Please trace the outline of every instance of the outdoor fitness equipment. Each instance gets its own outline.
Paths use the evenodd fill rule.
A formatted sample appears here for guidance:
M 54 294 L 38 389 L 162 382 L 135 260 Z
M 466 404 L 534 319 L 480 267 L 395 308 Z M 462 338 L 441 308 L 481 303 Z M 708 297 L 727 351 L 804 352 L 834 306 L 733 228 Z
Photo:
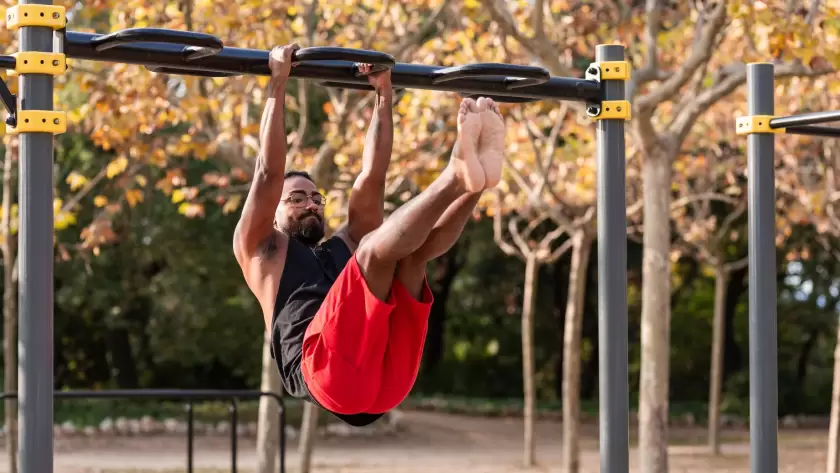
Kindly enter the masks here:
M 268 51 L 227 47 L 215 36 L 195 32 L 148 28 L 134 28 L 104 35 L 66 31 L 65 9 L 47 0 L 24 0 L 6 11 L 7 27 L 19 31 L 20 52 L 0 58 L 0 65 L 18 75 L 19 94 L 16 98 L 1 81 L 0 96 L 8 112 L 8 132 L 20 134 L 19 314 L 19 388 L 20 473 L 51 473 L 53 469 L 53 173 L 54 134 L 66 132 L 66 113 L 53 110 L 54 77 L 66 72 L 66 58 L 138 64 L 160 73 L 215 77 L 230 77 L 244 74 L 269 75 Z M 553 77 L 542 67 L 501 64 L 477 64 L 449 67 L 396 63 L 391 55 L 373 51 L 325 47 L 300 49 L 294 59 L 303 63 L 292 69 L 290 76 L 317 80 L 323 86 L 371 90 L 366 78 L 359 75 L 354 62 L 363 62 L 390 69 L 393 88 L 413 88 L 455 92 L 469 96 L 484 95 L 499 101 L 516 102 L 550 99 L 585 102 L 589 116 L 597 122 L 598 208 L 600 406 L 601 470 L 610 473 L 628 472 L 628 331 L 626 284 L 625 121 L 631 117 L 624 90 L 631 73 L 621 45 L 598 45 L 595 62 L 588 66 L 585 79 Z
M 776 262 L 775 181 L 774 170 L 775 134 L 782 133 L 829 137 L 840 137 L 840 128 L 816 125 L 840 120 L 840 111 L 807 113 L 782 117 L 774 117 L 774 67 L 772 63 L 754 63 L 747 66 L 747 115 L 736 119 L 736 133 L 747 136 L 748 179 L 749 303 L 750 436 L 750 464 L 752 473 L 778 472 L 777 426 L 778 422 L 778 371 L 776 286 Z

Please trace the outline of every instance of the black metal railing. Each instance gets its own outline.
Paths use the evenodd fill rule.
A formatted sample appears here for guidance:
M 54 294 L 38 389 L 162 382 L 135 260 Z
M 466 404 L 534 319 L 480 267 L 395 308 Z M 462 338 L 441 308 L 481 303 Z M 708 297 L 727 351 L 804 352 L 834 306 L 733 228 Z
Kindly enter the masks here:
M 163 400 L 181 400 L 186 402 L 187 426 L 187 473 L 193 473 L 194 443 L 194 404 L 198 401 L 226 400 L 230 402 L 229 410 L 231 427 L 230 434 L 231 462 L 231 473 L 237 473 L 237 443 L 239 412 L 238 401 L 243 400 L 251 400 L 266 397 L 274 398 L 277 402 L 279 407 L 279 434 L 278 447 L 279 473 L 285 473 L 285 453 L 286 447 L 285 428 L 286 422 L 284 401 L 282 397 L 276 393 L 253 390 L 190 390 L 168 389 L 139 389 L 135 390 L 106 390 L 98 391 L 88 390 L 66 391 L 54 391 L 54 399 L 124 399 Z M 1 393 L 0 400 L 17 399 L 17 393 Z

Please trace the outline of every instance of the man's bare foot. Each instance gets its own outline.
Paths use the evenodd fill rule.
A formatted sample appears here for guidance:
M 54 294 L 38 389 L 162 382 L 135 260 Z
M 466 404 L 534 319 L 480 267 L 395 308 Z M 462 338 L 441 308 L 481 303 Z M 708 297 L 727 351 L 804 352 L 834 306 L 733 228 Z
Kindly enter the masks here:
M 505 147 L 505 124 L 498 105 L 491 98 L 480 97 L 477 102 L 479 107 L 485 110 L 481 115 L 482 127 L 478 147 L 478 158 L 484 170 L 486 189 L 494 188 L 499 182 L 501 178 Z
M 483 124 L 482 114 L 487 108 L 481 108 L 477 102 L 469 98 L 462 100 L 459 110 L 457 120 L 458 137 L 454 146 L 450 162 L 456 177 L 462 184 L 467 192 L 479 192 L 485 189 L 485 171 L 479 160 L 478 154 L 479 142 Z

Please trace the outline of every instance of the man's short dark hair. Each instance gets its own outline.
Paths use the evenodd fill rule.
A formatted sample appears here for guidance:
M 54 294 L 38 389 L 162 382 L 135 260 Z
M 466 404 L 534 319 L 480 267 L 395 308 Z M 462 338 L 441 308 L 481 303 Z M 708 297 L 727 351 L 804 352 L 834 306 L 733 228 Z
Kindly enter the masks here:
M 284 175 L 284 179 L 287 179 L 291 177 L 301 177 L 308 180 L 314 184 L 315 182 L 311 175 L 307 171 L 293 170 L 289 170 Z

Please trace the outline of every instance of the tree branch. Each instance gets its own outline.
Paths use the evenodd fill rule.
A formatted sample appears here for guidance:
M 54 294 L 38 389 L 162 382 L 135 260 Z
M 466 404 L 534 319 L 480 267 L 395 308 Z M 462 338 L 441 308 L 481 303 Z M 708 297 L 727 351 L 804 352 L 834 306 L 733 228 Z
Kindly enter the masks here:
M 523 240 L 527 240 L 531 238 L 531 235 L 535 229 L 547 219 L 546 215 L 542 215 L 535 218 L 531 219 L 525 229 L 521 232 L 521 237 Z
M 449 2 L 444 1 L 426 18 L 419 28 L 416 29 L 414 33 L 404 37 L 403 41 L 399 42 L 393 50 L 394 56 L 398 57 L 407 55 L 412 47 L 422 43 L 424 38 L 430 35 L 436 24 L 447 11 Z
M 808 13 L 806 17 L 805 21 L 807 25 L 812 26 L 819 12 L 821 1 L 819 0 L 812 0 Z
M 697 119 L 701 115 L 717 102 L 746 82 L 746 64 L 740 64 L 725 66 L 732 71 L 729 75 L 721 73 L 722 78 L 713 86 L 698 94 L 696 98 L 679 111 L 669 126 L 669 132 L 681 143 Z M 775 78 L 786 78 L 796 76 L 815 77 L 832 73 L 834 69 L 812 70 L 799 63 L 793 62 L 775 65 Z
M 518 230 L 517 225 L 519 218 L 514 216 L 508 219 L 508 232 L 514 242 L 518 248 L 521 255 L 526 256 L 532 253 L 531 249 Z
M 693 202 L 707 200 L 716 200 L 730 204 L 734 206 L 738 205 L 740 201 L 716 192 L 705 192 L 682 197 L 671 202 L 670 210 L 673 211 L 689 204 Z
M 645 57 L 646 57 L 644 66 L 639 69 L 635 75 L 636 79 L 628 96 L 631 97 L 636 87 L 640 87 L 648 82 L 656 79 L 660 73 L 658 61 L 658 48 L 657 41 L 661 26 L 661 11 L 664 0 L 646 0 L 645 6 L 646 28 L 643 37 L 643 42 L 646 52 Z
M 709 61 L 714 51 L 713 45 L 715 39 L 726 23 L 726 10 L 727 2 L 720 0 L 716 5 L 699 34 L 699 40 L 695 43 L 691 54 L 677 71 L 658 87 L 649 93 L 636 99 L 636 105 L 640 111 L 652 110 L 663 102 L 673 97 L 688 81 L 701 65 Z M 699 18 L 698 23 L 703 20 Z
M 75 194 L 61 207 L 60 212 L 68 212 L 84 198 L 106 175 L 107 168 L 103 167 L 97 175 L 86 183 L 81 190 L 80 190 Z M 136 165 L 131 167 L 129 171 L 130 175 L 140 166 Z
M 728 273 L 745 268 L 748 265 L 749 261 L 748 255 L 738 260 L 724 264 L 724 270 Z
M 570 238 L 551 253 L 548 257 L 543 260 L 546 263 L 553 263 L 557 261 L 560 257 L 573 247 L 574 243 L 574 239 Z
M 549 41 L 544 31 L 536 31 L 533 38 L 527 37 L 517 26 L 514 18 L 508 9 L 504 0 L 484 0 L 483 4 L 487 7 L 491 18 L 497 23 L 504 33 L 516 39 L 528 53 L 537 58 L 556 76 L 567 76 L 571 75 L 570 69 L 560 61 L 560 57 L 551 41 Z
M 725 237 L 725 233 L 729 231 L 734 222 L 739 218 L 746 212 L 747 206 L 747 200 L 742 199 L 734 211 L 729 213 L 723 221 L 720 226 L 715 238 L 717 241 L 721 241 Z
M 522 254 L 517 251 L 516 247 L 505 241 L 502 229 L 503 214 L 502 212 L 501 197 L 499 191 L 496 194 L 496 210 L 493 219 L 494 241 L 505 254 L 522 259 Z
M 533 11 L 532 15 L 533 21 L 533 27 L 536 41 L 542 42 L 547 40 L 544 28 L 544 0 L 535 0 L 533 4 Z

